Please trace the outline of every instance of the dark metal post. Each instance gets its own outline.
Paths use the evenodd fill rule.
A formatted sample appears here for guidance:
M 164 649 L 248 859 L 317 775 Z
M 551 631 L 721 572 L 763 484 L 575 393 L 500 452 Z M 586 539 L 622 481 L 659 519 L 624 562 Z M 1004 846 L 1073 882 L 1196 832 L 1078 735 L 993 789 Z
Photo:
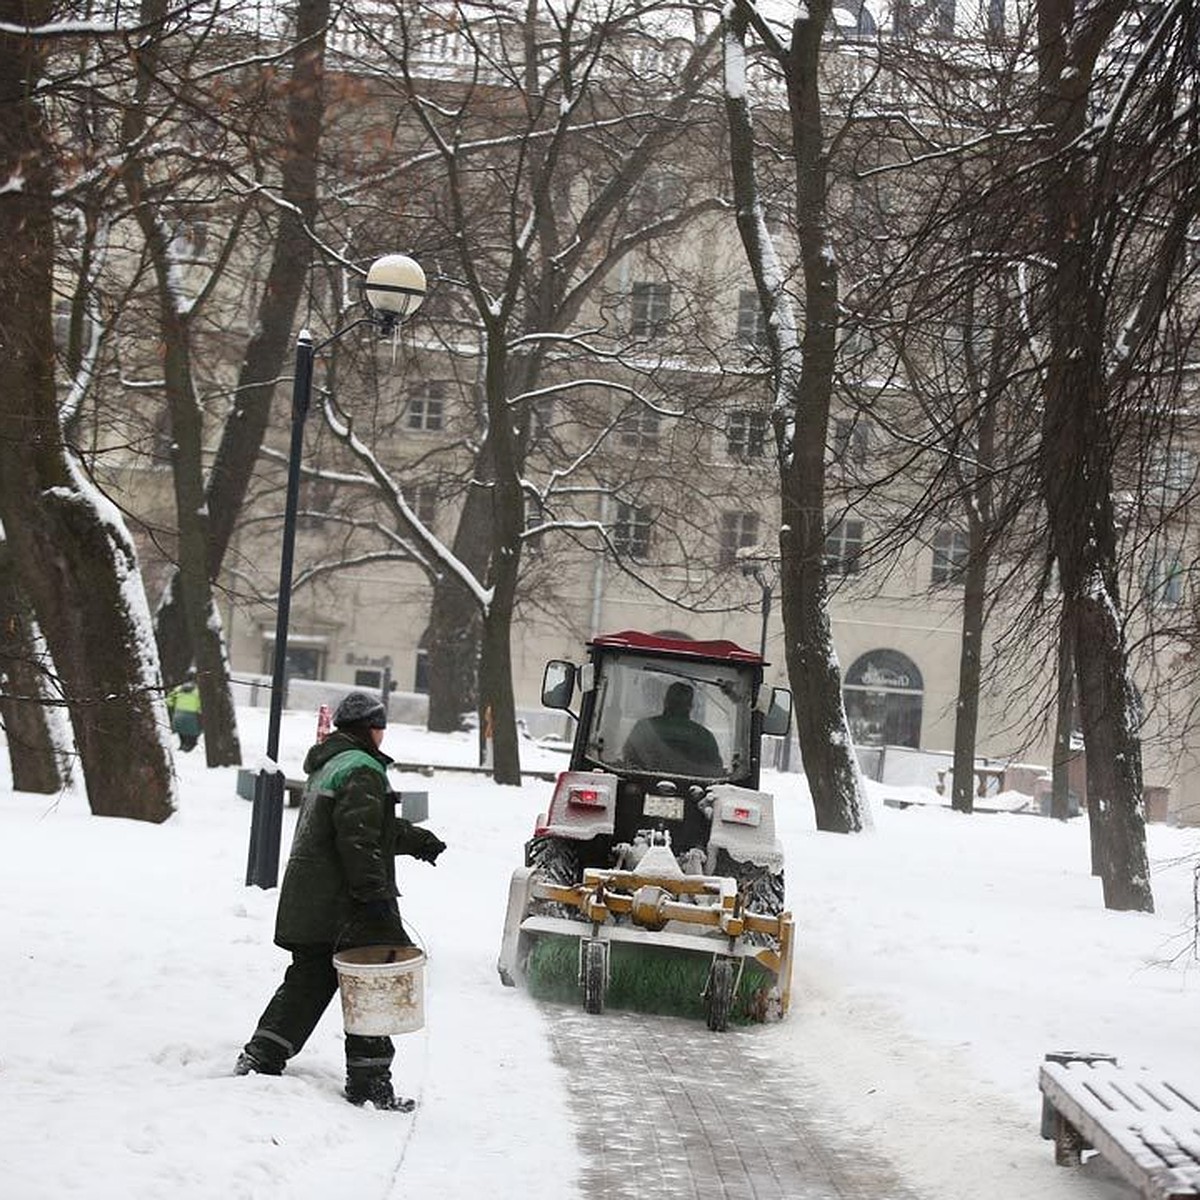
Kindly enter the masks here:
M 760 573 L 756 575 L 762 591 L 761 618 L 760 656 L 765 660 L 768 630 L 768 625 L 771 608 L 772 592 L 771 585 L 764 580 Z
M 312 336 L 305 329 L 297 340 L 293 391 L 291 437 L 280 571 L 272 686 L 266 752 L 269 765 L 265 765 L 256 778 L 246 884 L 268 889 L 277 885 L 285 784 L 285 777 L 278 764 L 281 719 L 286 683 L 287 648 L 303 434 L 311 395 L 314 355 Z

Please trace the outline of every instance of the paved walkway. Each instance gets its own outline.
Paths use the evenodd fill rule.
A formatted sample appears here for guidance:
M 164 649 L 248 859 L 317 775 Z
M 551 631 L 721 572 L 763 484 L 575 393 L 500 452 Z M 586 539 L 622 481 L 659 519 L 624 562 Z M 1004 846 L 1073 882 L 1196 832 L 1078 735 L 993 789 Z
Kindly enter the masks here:
M 766 1076 L 745 1052 L 737 1030 L 713 1035 L 702 1023 L 613 1012 L 594 1017 L 564 1006 L 545 1006 L 555 1058 L 568 1074 L 574 1121 L 586 1165 L 579 1185 L 587 1200 L 919 1200 L 870 1149 L 823 1120 L 819 1101 L 810 1090 L 784 1092 L 783 1082 Z

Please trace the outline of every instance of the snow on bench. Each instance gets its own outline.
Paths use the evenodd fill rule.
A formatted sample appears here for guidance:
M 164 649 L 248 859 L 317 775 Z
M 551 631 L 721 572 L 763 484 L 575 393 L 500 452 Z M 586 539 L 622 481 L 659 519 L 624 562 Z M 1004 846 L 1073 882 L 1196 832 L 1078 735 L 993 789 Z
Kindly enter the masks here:
M 1079 1166 L 1083 1149 L 1096 1149 L 1146 1200 L 1189 1200 L 1200 1196 L 1200 1089 L 1187 1090 L 1148 1070 L 1120 1067 L 1112 1056 L 1066 1052 L 1048 1055 L 1040 1070 L 1039 1083 L 1043 1096 L 1042 1136 L 1054 1140 L 1056 1163 L 1066 1166 Z

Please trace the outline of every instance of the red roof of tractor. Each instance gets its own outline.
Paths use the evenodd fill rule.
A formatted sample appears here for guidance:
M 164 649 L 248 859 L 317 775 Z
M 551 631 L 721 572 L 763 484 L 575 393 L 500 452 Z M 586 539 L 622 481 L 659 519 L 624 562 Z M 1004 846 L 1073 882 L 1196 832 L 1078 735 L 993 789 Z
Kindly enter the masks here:
M 747 650 L 728 640 L 701 641 L 657 636 L 630 630 L 612 634 L 598 635 L 589 641 L 588 646 L 618 649 L 627 649 L 673 656 L 680 656 L 758 664 L 764 661 L 757 653 Z

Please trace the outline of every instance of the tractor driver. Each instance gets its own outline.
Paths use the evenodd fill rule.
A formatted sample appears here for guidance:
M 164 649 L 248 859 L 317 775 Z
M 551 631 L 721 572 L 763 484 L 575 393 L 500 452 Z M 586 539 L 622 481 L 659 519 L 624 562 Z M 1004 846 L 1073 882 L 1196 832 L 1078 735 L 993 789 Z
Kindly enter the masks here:
M 661 715 L 641 719 L 635 724 L 624 746 L 624 758 L 629 765 L 646 769 L 707 777 L 719 776 L 724 770 L 716 740 L 710 731 L 690 717 L 695 693 L 691 685 L 682 681 L 675 681 L 666 689 Z

